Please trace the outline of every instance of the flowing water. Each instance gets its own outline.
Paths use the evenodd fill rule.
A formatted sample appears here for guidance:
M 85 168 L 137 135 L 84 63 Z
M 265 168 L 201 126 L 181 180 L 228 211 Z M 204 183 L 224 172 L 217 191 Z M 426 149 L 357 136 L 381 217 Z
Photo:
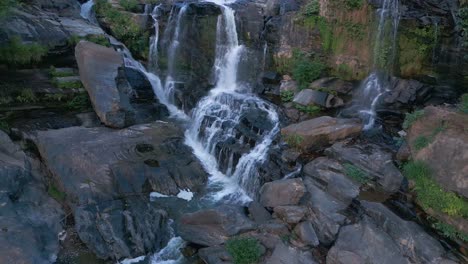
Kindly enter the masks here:
M 392 73 L 396 58 L 398 29 L 400 17 L 399 8 L 399 0 L 384 0 L 382 8 L 378 10 L 378 18 L 379 22 L 376 37 L 374 44 L 374 52 L 373 70 L 369 76 L 364 80 L 356 94 L 354 96 L 353 101 L 350 107 L 343 112 L 357 114 L 364 122 L 364 129 L 367 130 L 374 127 L 377 116 L 376 110 L 382 96 L 388 91 L 390 83 L 389 77 Z
M 93 23 L 96 23 L 96 20 L 93 12 L 94 0 L 88 0 L 87 2 L 81 5 L 81 8 L 80 13 L 81 17 Z

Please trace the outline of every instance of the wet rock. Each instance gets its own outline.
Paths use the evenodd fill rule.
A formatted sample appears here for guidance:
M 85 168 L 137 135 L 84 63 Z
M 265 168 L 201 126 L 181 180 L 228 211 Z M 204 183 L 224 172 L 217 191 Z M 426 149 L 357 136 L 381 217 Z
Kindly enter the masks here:
M 353 165 L 363 171 L 368 179 L 373 181 L 381 188 L 385 191 L 391 193 L 396 191 L 399 189 L 403 179 L 403 176 L 393 163 L 392 154 L 378 145 L 370 143 L 352 143 L 348 140 L 346 141 L 335 143 L 332 147 L 328 148 L 325 152 L 328 156 L 337 160 L 343 163 L 348 163 Z
M 333 108 L 338 107 L 343 105 L 344 103 L 342 99 L 338 97 L 328 93 L 314 90 L 310 89 L 303 89 L 294 97 L 293 102 L 305 106 L 314 105 L 318 105 L 327 108 Z
M 166 212 L 149 203 L 149 193 L 153 191 L 169 195 L 176 195 L 180 189 L 189 189 L 195 191 L 205 183 L 207 176 L 189 148 L 183 144 L 183 132 L 172 124 L 159 122 L 148 125 L 140 125 L 121 130 L 115 130 L 103 127 L 91 128 L 75 127 L 39 132 L 34 140 L 43 161 L 53 176 L 57 186 L 66 196 L 66 201 L 72 210 L 78 234 L 83 242 L 100 258 L 120 259 L 140 256 L 159 249 L 169 240 L 168 221 Z
M 272 219 L 271 214 L 261 205 L 258 202 L 254 201 L 250 203 L 248 208 L 249 210 L 250 217 L 254 220 L 254 222 L 258 224 L 262 224 L 267 222 Z
M 290 125 L 281 130 L 281 134 L 285 138 L 297 139 L 297 146 L 304 151 L 319 150 L 339 140 L 359 135 L 362 130 L 362 125 L 360 121 L 356 119 L 348 119 L 334 118 L 327 116 L 324 116 Z
M 311 253 L 307 251 L 304 252 L 286 245 L 282 243 L 278 243 L 275 249 L 272 254 L 265 262 L 269 264 L 280 264 L 284 263 L 293 264 L 314 264 L 316 263 Z
M 267 183 L 263 185 L 260 191 L 260 202 L 263 206 L 268 207 L 275 207 L 285 205 L 294 205 L 298 204 L 305 192 L 305 188 L 302 179 L 289 179 L 287 180 L 280 180 Z
M 274 212 L 273 216 L 280 219 L 284 222 L 290 224 L 296 224 L 300 222 L 303 219 L 307 212 L 306 208 L 302 206 L 278 206 L 274 208 Z
M 304 168 L 303 171 L 306 176 L 311 177 L 315 181 L 315 185 L 319 187 L 326 192 L 341 201 L 348 204 L 359 195 L 359 185 L 348 178 L 344 173 L 344 169 L 342 165 L 336 161 L 324 157 L 320 157 L 307 164 Z
M 255 228 L 255 224 L 246 216 L 243 207 L 224 205 L 211 209 L 210 209 L 184 214 L 179 221 L 178 228 L 179 235 L 185 240 L 199 245 L 208 246 L 214 246 L 222 244 L 230 237 L 240 233 L 252 230 Z
M 310 246 L 314 247 L 319 245 L 319 241 L 315 231 L 310 221 L 300 222 L 294 229 L 294 232 L 302 242 L 309 246 Z
M 223 264 L 232 263 L 232 258 L 230 255 L 223 246 L 213 246 L 211 247 L 203 248 L 198 251 L 199 256 L 205 263 L 210 264 Z

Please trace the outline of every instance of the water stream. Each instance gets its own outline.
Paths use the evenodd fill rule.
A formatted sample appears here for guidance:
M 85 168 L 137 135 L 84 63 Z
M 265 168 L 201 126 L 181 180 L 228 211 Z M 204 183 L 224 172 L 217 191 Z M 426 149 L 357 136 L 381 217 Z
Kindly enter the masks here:
M 92 23 L 97 23 L 96 19 L 94 15 L 93 8 L 94 4 L 94 0 L 88 0 L 88 1 L 81 5 L 81 8 L 80 13 L 81 17 L 87 20 Z

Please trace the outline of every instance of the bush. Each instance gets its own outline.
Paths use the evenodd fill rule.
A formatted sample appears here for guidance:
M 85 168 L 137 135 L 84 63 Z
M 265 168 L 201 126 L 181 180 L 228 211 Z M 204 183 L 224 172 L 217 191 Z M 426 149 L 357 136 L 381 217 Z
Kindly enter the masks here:
M 293 72 L 292 70 L 293 77 L 297 82 L 300 89 L 304 89 L 313 81 L 319 78 L 326 66 L 321 62 L 316 60 L 311 60 L 300 55 L 295 55 L 300 57 L 295 59 L 295 63 L 293 67 Z
M 363 5 L 363 0 L 346 0 L 346 6 L 352 9 L 358 9 L 362 7 Z
M 414 148 L 418 151 L 426 147 L 430 144 L 430 140 L 426 137 L 421 135 L 414 140 L 413 144 Z
M 286 103 L 288 102 L 292 102 L 294 98 L 294 92 L 292 91 L 281 91 L 280 95 L 282 102 Z
M 236 264 L 250 264 L 257 263 L 260 259 L 261 255 L 261 250 L 260 246 L 256 240 L 252 238 L 234 238 L 229 240 L 226 244 L 226 248 L 227 250 L 233 258 L 233 262 Z
M 432 178 L 432 172 L 425 162 L 419 161 L 413 161 L 404 165 L 403 170 L 404 175 L 409 179 L 415 181 L 415 191 L 417 194 L 417 199 L 420 205 L 425 209 L 432 209 L 436 211 L 445 213 L 451 216 L 455 216 L 468 217 L 468 202 L 463 198 L 458 196 L 454 193 L 446 191 Z
M 139 10 L 139 2 L 136 0 L 119 0 L 119 4 L 127 11 L 132 12 L 138 12 Z
M 37 102 L 37 98 L 34 92 L 30 89 L 23 89 L 20 94 L 16 97 L 16 101 L 19 103 L 32 103 Z
M 12 37 L 7 45 L 0 47 L 0 62 L 8 65 L 17 66 L 29 65 L 34 64 L 40 61 L 44 55 L 46 55 L 48 50 L 46 47 L 37 43 L 27 44 L 23 44 L 21 39 L 17 36 Z
M 409 129 L 414 123 L 415 122 L 419 119 L 424 116 L 424 110 L 418 110 L 411 113 L 407 113 L 405 117 L 405 119 L 402 126 L 403 126 L 404 129 Z
M 310 2 L 306 4 L 302 12 L 302 15 L 307 16 L 314 16 L 319 15 L 320 11 L 320 4 L 318 0 L 311 0 Z
M 348 164 L 344 164 L 343 166 L 345 170 L 345 174 L 352 179 L 357 182 L 361 184 L 364 184 L 368 182 L 369 181 L 369 177 L 368 174 L 356 166 L 352 164 L 346 163 Z

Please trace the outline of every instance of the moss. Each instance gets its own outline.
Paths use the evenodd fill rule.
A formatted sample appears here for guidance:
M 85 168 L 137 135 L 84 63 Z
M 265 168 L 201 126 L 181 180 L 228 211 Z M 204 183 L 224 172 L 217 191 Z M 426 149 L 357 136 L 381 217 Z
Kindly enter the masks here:
M 361 184 L 367 184 L 365 183 L 369 182 L 369 178 L 368 174 L 356 166 L 352 164 L 346 163 L 348 164 L 344 164 L 343 166 L 345 170 L 345 174 L 353 180 Z
M 233 238 L 228 240 L 226 244 L 226 248 L 230 255 L 232 256 L 234 264 L 252 264 L 257 263 L 260 259 L 262 254 L 260 246 L 256 239 L 250 238 Z
M 430 140 L 425 136 L 420 135 L 414 140 L 413 144 L 414 148 L 418 151 L 426 147 L 430 144 Z
M 424 116 L 424 110 L 418 110 L 411 113 L 407 113 L 405 117 L 405 119 L 402 126 L 404 129 L 408 129 L 419 119 Z
M 46 55 L 48 50 L 46 47 L 37 43 L 23 44 L 20 37 L 16 36 L 11 38 L 7 45 L 0 46 L 0 64 L 4 64 L 14 66 L 25 66 L 35 64 L 41 61 L 42 57 Z
M 417 75 L 422 73 L 424 69 L 424 64 L 429 62 L 436 44 L 435 41 L 435 28 L 432 26 L 427 26 L 420 28 L 414 28 L 402 30 L 399 40 L 399 61 L 401 74 L 405 76 Z
M 287 135 L 285 138 L 285 142 L 290 146 L 296 148 L 300 148 L 301 145 L 303 141 L 304 140 L 302 136 L 298 135 Z
M 61 202 L 65 201 L 66 195 L 66 194 L 60 191 L 59 191 L 57 187 L 53 185 L 51 185 L 50 187 L 49 185 L 48 192 L 49 196 L 50 196 L 56 200 L 60 202 Z
M 312 105 L 305 106 L 298 104 L 294 104 L 295 108 L 301 112 L 311 115 L 314 115 L 318 113 L 323 110 L 318 106 Z
M 446 191 L 432 178 L 432 171 L 427 165 L 427 164 L 421 161 L 412 161 L 404 165 L 403 170 L 404 175 L 409 179 L 415 181 L 415 187 L 414 189 L 417 194 L 417 200 L 422 207 L 426 210 L 430 209 L 453 216 L 468 217 L 468 202 L 463 198 L 458 196 L 454 193 Z
M 293 101 L 294 97 L 294 92 L 292 91 L 281 91 L 280 96 L 283 103 L 285 103 Z

